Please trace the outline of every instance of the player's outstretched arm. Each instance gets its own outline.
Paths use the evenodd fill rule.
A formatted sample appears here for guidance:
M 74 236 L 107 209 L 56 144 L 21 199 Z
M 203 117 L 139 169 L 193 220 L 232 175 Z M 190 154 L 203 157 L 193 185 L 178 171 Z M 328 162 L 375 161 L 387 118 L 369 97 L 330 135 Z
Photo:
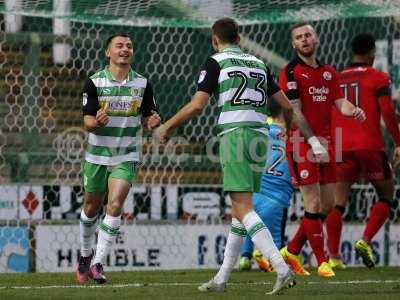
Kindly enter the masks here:
M 204 108 L 208 103 L 210 96 L 208 93 L 201 91 L 197 91 L 190 102 L 183 107 L 177 113 L 158 128 L 157 129 L 155 134 L 161 143 L 167 142 L 166 141 L 174 129 L 189 120 L 201 113 Z
M 289 129 L 291 125 L 293 118 L 293 108 L 289 100 L 284 93 L 280 90 L 279 91 L 272 95 L 271 97 L 275 102 L 279 104 L 282 110 L 283 117 L 286 124 L 285 124 L 287 129 Z
M 351 102 L 344 98 L 340 98 L 335 101 L 335 105 L 341 114 L 348 117 L 352 117 L 358 121 L 361 122 L 365 121 L 366 117 L 365 113 L 361 108 L 354 106 Z
M 378 98 L 378 102 L 383 119 L 386 127 L 393 139 L 395 146 L 393 157 L 393 167 L 396 168 L 400 167 L 400 132 L 396 118 L 396 115 L 391 96 L 390 95 L 390 91 L 388 91 L 382 95 Z
M 280 104 L 285 114 L 290 114 L 296 124 L 307 141 L 310 145 L 315 156 L 319 159 L 324 160 L 328 154 L 326 150 L 319 141 L 317 137 L 315 136 L 303 114 L 301 110 L 301 103 L 300 99 L 295 99 L 290 101 L 282 91 L 278 91 L 278 92 L 272 95 L 272 97 L 276 102 Z M 285 120 L 287 117 L 285 115 Z
M 400 133 L 398 125 L 396 118 L 396 115 L 391 96 L 389 95 L 379 97 L 378 102 L 380 109 L 385 125 L 392 137 L 397 148 L 398 147 L 400 146 Z

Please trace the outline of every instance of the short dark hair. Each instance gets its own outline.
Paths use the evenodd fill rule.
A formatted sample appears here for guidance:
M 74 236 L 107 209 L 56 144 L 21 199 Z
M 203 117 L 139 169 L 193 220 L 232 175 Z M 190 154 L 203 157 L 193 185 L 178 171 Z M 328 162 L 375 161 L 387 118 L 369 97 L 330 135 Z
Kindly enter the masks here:
M 236 21 L 230 18 L 223 18 L 218 20 L 213 24 L 212 28 L 213 34 L 214 34 L 224 43 L 228 43 L 232 44 L 237 42 L 237 38 L 239 37 L 239 27 Z
M 375 49 L 375 39 L 373 35 L 368 33 L 361 33 L 354 37 L 351 43 L 352 51 L 353 54 L 360 55 L 364 55 L 371 51 L 371 50 Z
M 114 34 L 108 37 L 105 43 L 105 49 L 107 49 L 111 43 L 113 39 L 117 37 L 121 37 L 130 38 L 130 36 L 124 33 L 117 33 L 115 34 Z

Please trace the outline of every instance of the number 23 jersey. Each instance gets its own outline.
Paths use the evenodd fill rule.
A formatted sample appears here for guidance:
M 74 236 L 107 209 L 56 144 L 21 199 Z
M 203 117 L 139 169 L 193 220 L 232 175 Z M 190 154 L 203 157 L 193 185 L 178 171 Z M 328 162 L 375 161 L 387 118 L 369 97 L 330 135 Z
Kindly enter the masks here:
M 205 92 L 210 95 L 214 94 L 218 101 L 218 106 L 220 110 L 218 121 L 218 128 L 221 134 L 240 127 L 247 127 L 261 132 L 267 134 L 265 123 L 267 116 L 267 109 L 266 102 L 268 98 L 280 90 L 264 62 L 252 55 L 246 54 L 239 47 L 236 46 L 225 49 L 221 52 L 215 54 L 208 59 L 204 67 L 200 73 L 197 90 Z

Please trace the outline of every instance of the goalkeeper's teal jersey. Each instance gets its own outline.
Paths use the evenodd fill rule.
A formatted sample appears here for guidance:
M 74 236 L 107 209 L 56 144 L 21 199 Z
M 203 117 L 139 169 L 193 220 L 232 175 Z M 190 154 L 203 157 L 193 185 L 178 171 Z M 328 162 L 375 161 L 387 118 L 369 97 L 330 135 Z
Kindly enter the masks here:
M 269 156 L 266 165 L 266 169 L 261 179 L 261 188 L 259 193 L 282 204 L 283 207 L 289 207 L 291 198 L 293 193 L 293 187 L 291 182 L 291 178 L 286 157 L 286 142 L 284 138 L 285 134 L 285 129 L 275 123 L 269 124 L 269 150 L 268 148 Z

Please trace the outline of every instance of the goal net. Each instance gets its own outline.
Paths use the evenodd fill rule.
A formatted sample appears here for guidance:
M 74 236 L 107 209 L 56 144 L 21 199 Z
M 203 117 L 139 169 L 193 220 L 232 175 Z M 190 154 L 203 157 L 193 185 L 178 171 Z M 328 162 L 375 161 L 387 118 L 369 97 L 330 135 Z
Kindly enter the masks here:
M 341 69 L 350 61 L 349 44 L 355 34 L 368 31 L 377 37 L 377 67 L 392 74 L 392 96 L 400 97 L 400 1 L 368 0 L 341 1 L 305 0 L 254 1 L 238 0 L 137 0 L 98 0 L 94 1 L 56 0 L 0 0 L 0 271 L 73 271 L 78 251 L 78 220 L 83 197 L 81 166 L 86 140 L 86 132 L 82 129 L 81 92 L 85 78 L 106 65 L 104 42 L 108 36 L 117 32 L 129 34 L 134 42 L 133 68 L 151 81 L 162 118 L 166 120 L 188 101 L 195 91 L 198 74 L 206 60 L 213 52 L 210 42 L 210 27 L 216 19 L 226 16 L 234 17 L 240 23 L 241 47 L 264 61 L 275 73 L 293 57 L 289 33 L 290 25 L 300 21 L 309 21 L 320 35 L 321 43 L 318 54 L 321 60 Z M 124 208 L 125 225 L 109 260 L 110 266 L 117 270 L 156 268 L 175 268 L 214 267 L 221 262 L 228 228 L 222 225 L 230 217 L 230 199 L 223 193 L 214 128 L 218 117 L 215 101 L 211 101 L 202 114 L 177 130 L 174 136 L 165 146 L 155 147 L 150 136 L 145 134 L 143 140 L 143 156 L 139 171 L 139 180 L 128 196 Z M 354 196 L 356 204 L 348 208 L 347 221 L 364 221 L 375 198 L 372 194 L 369 198 Z M 388 231 L 381 232 L 379 248 L 382 265 L 391 246 Z M 294 223 L 303 214 L 300 199 L 296 193 L 289 218 Z M 354 192 L 359 196 L 371 187 L 362 186 Z M 398 211 L 394 208 L 392 220 L 397 220 Z M 357 235 L 348 233 L 347 239 L 356 239 Z M 357 263 L 352 252 L 349 261 Z M 399 258 L 387 258 L 389 264 Z

